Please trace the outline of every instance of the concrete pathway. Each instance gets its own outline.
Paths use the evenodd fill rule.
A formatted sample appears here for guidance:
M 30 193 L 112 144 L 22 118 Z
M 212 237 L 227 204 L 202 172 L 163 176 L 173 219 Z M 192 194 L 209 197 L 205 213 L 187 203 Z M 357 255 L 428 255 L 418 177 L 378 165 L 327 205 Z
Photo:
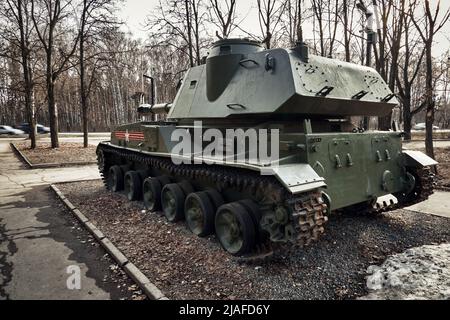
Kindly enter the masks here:
M 435 191 L 435 193 L 431 196 L 429 200 L 418 204 L 414 206 L 407 208 L 407 210 L 425 213 L 438 216 L 450 218 L 450 193 L 441 191 Z
M 14 155 L 5 141 L 0 141 L 0 300 L 7 299 L 51 299 L 108 299 L 113 298 L 110 287 L 102 282 L 103 273 L 98 250 L 87 248 L 69 228 L 67 217 L 62 216 L 52 195 L 48 190 L 49 183 L 98 178 L 99 174 L 95 166 L 68 169 L 26 170 Z M 81 272 L 81 290 L 68 290 L 67 285 L 68 274 L 66 269 L 72 266 L 78 267 Z

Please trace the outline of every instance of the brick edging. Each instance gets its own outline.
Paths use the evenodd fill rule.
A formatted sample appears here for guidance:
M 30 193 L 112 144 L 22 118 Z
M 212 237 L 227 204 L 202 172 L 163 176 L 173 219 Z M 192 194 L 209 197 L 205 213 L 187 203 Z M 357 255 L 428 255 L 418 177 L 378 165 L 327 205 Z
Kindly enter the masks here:
M 10 143 L 10 145 L 13 150 L 18 156 L 26 165 L 29 169 L 41 169 L 58 168 L 65 167 L 78 166 L 93 165 L 98 163 L 94 161 L 88 162 L 83 162 L 61 163 L 54 163 L 36 164 L 32 164 L 29 160 L 17 147 L 14 143 Z
M 92 222 L 78 209 L 74 206 L 56 186 L 52 184 L 50 187 L 57 196 L 78 220 L 83 225 L 85 229 L 91 233 L 94 237 L 108 253 L 118 264 L 137 284 L 151 300 L 167 300 L 169 299 L 133 264 L 128 259 Z

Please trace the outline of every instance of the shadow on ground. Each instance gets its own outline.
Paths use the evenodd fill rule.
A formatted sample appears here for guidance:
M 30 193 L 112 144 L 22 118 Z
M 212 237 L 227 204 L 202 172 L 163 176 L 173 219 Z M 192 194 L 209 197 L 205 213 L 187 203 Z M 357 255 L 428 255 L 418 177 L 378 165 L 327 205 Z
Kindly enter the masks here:
M 134 283 L 124 277 L 125 286 L 119 289 L 117 283 L 110 280 L 119 277 L 110 268 L 113 263 L 109 258 L 105 256 L 105 252 L 89 234 L 80 227 L 78 223 L 56 199 L 46 187 L 37 187 L 13 196 L 17 201 L 6 201 L 0 205 L 0 211 L 5 212 L 0 220 L 0 264 L 1 270 L 0 297 L 6 299 L 113 299 L 129 298 L 132 294 L 126 289 Z M 65 268 L 72 265 L 80 266 L 82 270 L 82 288 L 80 292 L 74 292 L 66 288 L 66 280 L 69 276 Z M 34 270 L 38 277 L 40 268 L 47 268 L 55 272 L 46 284 L 38 279 L 33 279 Z M 30 277 L 29 281 L 14 277 L 15 274 L 22 274 L 24 269 L 30 269 L 25 277 Z M 31 247 L 33 251 L 32 256 L 22 257 Z M 41 284 L 42 288 L 32 286 L 35 282 Z M 51 264 L 64 260 L 55 266 Z

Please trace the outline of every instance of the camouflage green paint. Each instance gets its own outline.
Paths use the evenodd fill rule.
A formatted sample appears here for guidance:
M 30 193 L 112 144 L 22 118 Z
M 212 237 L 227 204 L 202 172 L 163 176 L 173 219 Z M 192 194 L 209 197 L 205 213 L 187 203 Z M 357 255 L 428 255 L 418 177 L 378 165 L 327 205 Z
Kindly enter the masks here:
M 346 133 L 338 123 L 336 131 L 330 118 L 339 119 L 349 115 L 367 115 L 380 116 L 388 114 L 397 103 L 386 84 L 374 69 L 316 56 L 305 56 L 303 48 L 288 50 L 283 49 L 263 50 L 257 43 L 247 43 L 241 40 L 225 40 L 217 43 L 213 48 L 206 64 L 189 70 L 169 114 L 170 123 L 137 123 L 119 127 L 112 133 L 111 144 L 153 156 L 170 157 L 175 143 L 169 138 L 175 129 L 191 130 L 195 120 L 203 120 L 207 126 L 224 130 L 228 128 L 241 128 L 242 124 L 264 128 L 280 127 L 280 166 L 269 167 L 257 164 L 216 162 L 218 165 L 239 167 L 257 171 L 272 172 L 287 189 L 296 194 L 319 189 L 323 189 L 331 199 L 331 209 L 333 210 L 372 200 L 384 195 L 403 191 L 410 187 L 407 183 L 406 166 L 420 167 L 436 163 L 421 153 L 403 153 L 401 133 L 395 132 Z

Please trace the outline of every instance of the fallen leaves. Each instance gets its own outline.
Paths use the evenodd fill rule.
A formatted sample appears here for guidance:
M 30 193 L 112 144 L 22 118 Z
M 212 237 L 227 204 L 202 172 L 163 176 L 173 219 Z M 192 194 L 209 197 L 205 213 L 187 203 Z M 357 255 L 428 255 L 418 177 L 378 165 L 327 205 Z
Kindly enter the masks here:
M 29 142 L 22 142 L 20 143 L 16 143 L 17 148 L 25 155 L 32 164 L 54 164 L 67 163 L 90 162 L 96 162 L 96 146 L 90 146 L 87 148 L 83 148 L 83 145 L 78 143 L 62 143 L 58 149 L 52 149 L 50 143 L 38 143 L 37 148 L 31 151 Z

